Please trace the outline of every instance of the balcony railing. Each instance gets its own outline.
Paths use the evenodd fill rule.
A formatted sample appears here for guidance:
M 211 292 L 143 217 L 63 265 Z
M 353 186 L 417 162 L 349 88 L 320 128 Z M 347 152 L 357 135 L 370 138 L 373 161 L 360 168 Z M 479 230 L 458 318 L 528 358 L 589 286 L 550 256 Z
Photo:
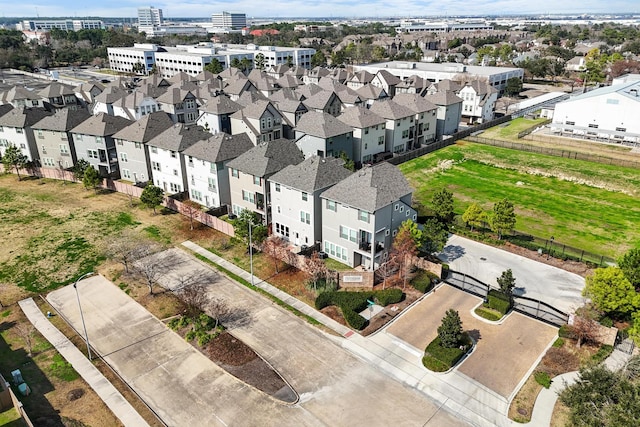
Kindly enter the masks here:
M 371 251 L 371 242 L 362 241 L 360 242 L 359 243 L 359 249 L 370 253 Z M 377 242 L 375 245 L 375 253 L 381 252 L 384 248 L 384 247 L 381 243 Z

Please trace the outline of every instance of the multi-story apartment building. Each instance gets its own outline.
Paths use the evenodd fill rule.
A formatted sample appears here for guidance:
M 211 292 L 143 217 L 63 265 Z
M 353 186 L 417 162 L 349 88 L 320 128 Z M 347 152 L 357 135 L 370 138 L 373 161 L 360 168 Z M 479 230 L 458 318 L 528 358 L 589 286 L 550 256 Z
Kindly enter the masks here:
M 271 220 L 271 209 L 269 180 L 272 175 L 290 165 L 298 164 L 304 160 L 303 154 L 297 147 L 294 141 L 283 139 L 278 139 L 268 142 L 263 142 L 228 163 L 230 192 L 232 213 L 238 215 L 245 209 L 258 213 L 265 224 L 269 224 Z
M 188 184 L 185 158 L 181 153 L 186 149 L 197 142 L 207 139 L 212 135 L 198 126 L 189 126 L 181 123 L 177 123 L 147 142 L 149 149 L 149 160 L 151 165 L 152 181 L 156 186 L 160 187 L 168 194 L 173 194 L 182 192 L 187 190 Z
M 174 123 L 166 112 L 153 112 L 145 115 L 130 125 L 124 128 L 113 135 L 116 143 L 116 151 L 120 166 L 121 178 L 136 183 L 145 183 L 151 180 L 152 175 L 151 170 L 151 162 L 149 156 L 149 150 L 147 143 L 168 129 L 173 127 Z
M 77 159 L 85 159 L 98 171 L 101 177 L 106 178 L 120 179 L 120 170 L 118 161 L 115 141 L 113 135 L 133 122 L 121 117 L 112 116 L 104 113 L 100 113 L 87 119 L 71 130 L 73 140 L 75 147 Z
M 370 163 L 376 160 L 376 156 L 385 152 L 385 136 L 386 120 L 365 107 L 351 107 L 346 109 L 338 118 L 339 120 L 353 128 L 353 155 L 352 159 L 358 164 L 363 164 Z
M 366 269 L 373 270 L 386 260 L 393 240 L 402 222 L 408 219 L 417 220 L 417 212 L 411 208 L 412 190 L 404 176 L 396 166 L 385 162 L 372 166 L 364 167 L 320 194 L 322 201 L 322 247 L 328 256 L 352 267 L 361 266 Z
M 311 111 L 303 114 L 295 128 L 295 137 L 296 143 L 307 158 L 311 156 L 328 157 L 337 157 L 344 153 L 347 157 L 351 159 L 353 155 L 353 129 L 343 122 L 331 115 L 324 112 Z
M 156 98 L 156 101 L 161 108 L 161 110 L 169 114 L 174 122 L 177 123 L 194 124 L 197 120 L 199 116 L 198 110 L 199 106 L 197 98 L 191 91 L 175 87 L 170 87 L 165 93 Z
M 231 198 L 229 186 L 229 172 L 226 165 L 230 161 L 243 154 L 255 146 L 246 134 L 232 135 L 220 132 L 204 140 L 199 140 L 182 152 L 186 162 L 186 169 L 190 199 L 210 208 L 226 205 L 231 205 Z
M 283 117 L 279 111 L 268 100 L 259 100 L 242 109 L 231 115 L 231 126 L 232 134 L 237 134 L 246 133 L 250 138 L 254 144 L 280 139 L 283 135 Z
M 482 123 L 494 119 L 495 106 L 498 96 L 498 90 L 483 81 L 474 80 L 465 84 L 456 94 L 463 100 L 462 107 L 462 119 L 470 124 L 477 123 Z
M 322 203 L 320 197 L 320 193 L 349 176 L 352 172 L 344 168 L 344 161 L 340 159 L 311 156 L 299 164 L 288 166 L 270 178 L 270 189 L 272 209 L 272 232 L 297 246 L 305 245 L 309 246 L 322 241 Z
M 37 148 L 35 135 L 32 126 L 45 117 L 53 114 L 41 108 L 13 108 L 0 117 L 0 156 L 3 155 L 7 147 L 12 145 L 20 149 L 21 153 L 25 155 L 30 162 L 39 165 L 40 160 Z
M 410 132 L 410 140 L 411 148 L 417 148 L 423 144 L 430 143 L 436 140 L 437 116 L 437 106 L 433 104 L 421 96 L 415 93 L 399 93 L 393 99 L 393 101 L 410 109 L 415 113 L 415 126 Z
M 41 166 L 45 168 L 66 169 L 73 167 L 77 161 L 76 150 L 71 131 L 80 124 L 91 117 L 88 111 L 82 109 L 78 110 L 68 109 L 64 108 L 56 111 L 54 115 L 45 117 L 33 125 L 33 127 L 36 137 L 36 144 L 39 154 Z
M 384 99 L 374 102 L 370 108 L 372 112 L 386 119 L 385 140 L 385 151 L 397 154 L 403 152 L 412 147 L 412 143 L 414 135 L 414 118 L 415 114 L 412 110 L 393 101 Z

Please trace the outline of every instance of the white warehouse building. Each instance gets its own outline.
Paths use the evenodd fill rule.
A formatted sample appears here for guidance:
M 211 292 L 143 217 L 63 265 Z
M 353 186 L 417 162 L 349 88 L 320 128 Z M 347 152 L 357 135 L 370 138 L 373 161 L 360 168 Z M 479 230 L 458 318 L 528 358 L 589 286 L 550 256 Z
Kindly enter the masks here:
M 551 130 L 558 134 L 611 142 L 640 144 L 640 96 L 640 81 L 627 81 L 627 82 L 597 89 L 556 104 Z

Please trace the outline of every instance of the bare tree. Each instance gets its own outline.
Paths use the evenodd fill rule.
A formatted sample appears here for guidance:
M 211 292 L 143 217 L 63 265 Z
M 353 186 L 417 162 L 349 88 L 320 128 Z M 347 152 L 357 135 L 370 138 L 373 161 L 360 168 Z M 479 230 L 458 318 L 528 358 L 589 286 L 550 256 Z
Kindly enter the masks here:
M 576 347 L 581 348 L 582 343 L 589 342 L 593 343 L 598 342 L 600 335 L 600 328 L 598 323 L 593 319 L 586 317 L 581 317 L 577 316 L 574 318 L 574 322 L 572 326 L 572 330 L 575 335 L 577 339 Z
M 327 272 L 327 268 L 323 260 L 319 256 L 318 252 L 316 251 L 310 257 L 306 259 L 305 264 L 305 268 L 306 272 L 310 275 L 310 279 L 314 286 L 314 290 L 317 291 L 317 282 L 322 278 L 326 278 Z
M 184 213 L 189 217 L 190 223 L 190 230 L 194 229 L 193 223 L 194 217 L 201 209 L 201 205 L 194 201 L 190 200 L 185 200 L 187 201 L 182 202 Z
M 398 264 L 395 258 L 390 258 L 385 262 L 379 265 L 378 269 L 374 272 L 383 280 L 383 291 L 386 287 L 386 283 L 388 278 L 394 274 L 398 268 Z
M 34 338 L 36 329 L 33 324 L 29 323 L 20 323 L 15 325 L 15 331 L 20 338 L 24 341 L 27 352 L 29 357 L 33 356 L 32 355 L 32 351 Z
M 184 306 L 186 316 L 189 317 L 195 318 L 207 309 L 209 304 L 209 297 L 207 293 L 207 287 L 205 283 L 196 279 L 188 279 L 188 283 L 177 290 L 176 294 Z
M 208 306 L 208 310 L 211 315 L 215 321 L 215 325 L 214 329 L 218 327 L 219 324 L 223 323 L 231 317 L 233 312 L 229 305 L 224 300 L 217 298 L 212 298 L 209 302 Z
M 140 246 L 140 257 L 134 264 L 135 271 L 145 282 L 149 289 L 149 294 L 153 295 L 155 285 L 160 277 L 165 271 L 165 266 L 166 260 L 164 255 L 158 253 L 159 249 L 156 245 L 152 244 Z
M 145 255 L 147 243 L 142 241 L 135 235 L 133 231 L 125 230 L 117 236 L 111 239 L 107 245 L 106 252 L 108 257 L 121 263 L 125 268 L 125 272 L 130 273 L 129 269 L 133 262 Z
M 278 261 L 283 257 L 284 253 L 287 249 L 287 244 L 285 240 L 280 237 L 276 236 L 272 236 L 265 241 L 263 245 L 263 250 L 273 261 L 276 274 L 280 273 L 279 272 L 278 265 Z

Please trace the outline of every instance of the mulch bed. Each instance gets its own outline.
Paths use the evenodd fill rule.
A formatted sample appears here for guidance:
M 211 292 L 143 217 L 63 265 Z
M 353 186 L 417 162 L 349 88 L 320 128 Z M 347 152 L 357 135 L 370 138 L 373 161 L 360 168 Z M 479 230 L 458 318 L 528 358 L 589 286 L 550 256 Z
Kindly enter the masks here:
M 588 267 L 586 264 L 580 262 L 567 260 L 567 261 L 557 258 L 552 257 L 547 260 L 545 255 L 541 255 L 536 251 L 530 250 L 513 244 L 507 241 L 501 248 L 509 252 L 517 254 L 527 258 L 559 268 L 579 275 L 585 277 L 593 272 L 593 268 Z

